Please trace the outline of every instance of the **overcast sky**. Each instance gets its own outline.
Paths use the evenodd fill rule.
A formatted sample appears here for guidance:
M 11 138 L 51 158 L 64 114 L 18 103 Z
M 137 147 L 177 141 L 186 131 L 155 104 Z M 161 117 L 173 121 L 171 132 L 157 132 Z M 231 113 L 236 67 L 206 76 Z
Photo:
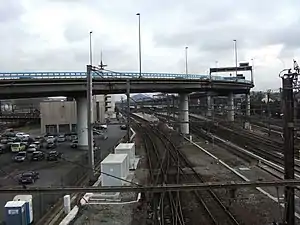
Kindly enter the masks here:
M 199 0 L 87 0 L 0 0 L 0 46 L 1 50 L 0 61 L 0 71 L 84 71 L 89 61 L 89 31 L 93 30 L 93 40 L 94 62 L 98 64 L 102 48 L 104 61 L 108 65 L 108 69 L 118 71 L 138 71 L 138 21 L 137 12 L 141 13 L 142 58 L 143 72 L 161 72 L 184 73 L 184 48 L 188 45 L 189 73 L 206 74 L 209 67 L 215 67 L 218 60 L 218 66 L 229 66 L 234 65 L 233 39 L 237 39 L 238 55 L 239 61 L 249 61 L 254 58 L 256 89 L 263 90 L 270 88 L 275 89 L 280 86 L 280 80 L 277 73 L 283 68 L 292 66 L 292 59 L 297 57 L 300 52 L 300 0 L 254 0 L 250 1 L 240 0 L 221 0 L 217 1 Z

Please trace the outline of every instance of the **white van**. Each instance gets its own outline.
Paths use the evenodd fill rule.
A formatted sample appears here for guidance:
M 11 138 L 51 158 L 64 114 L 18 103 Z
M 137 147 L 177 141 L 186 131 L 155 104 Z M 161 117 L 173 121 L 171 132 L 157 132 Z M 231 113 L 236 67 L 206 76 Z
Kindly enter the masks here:
M 25 149 L 25 145 L 19 142 L 15 143 L 12 143 L 11 146 L 11 152 L 15 152 L 24 151 Z

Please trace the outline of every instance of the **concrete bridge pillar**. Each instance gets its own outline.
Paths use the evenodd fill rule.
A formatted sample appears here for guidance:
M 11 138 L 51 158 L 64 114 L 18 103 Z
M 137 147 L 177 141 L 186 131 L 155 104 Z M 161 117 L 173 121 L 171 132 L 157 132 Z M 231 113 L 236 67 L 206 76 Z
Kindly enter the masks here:
M 87 150 L 88 148 L 88 129 L 87 123 L 88 105 L 87 98 L 85 97 L 81 97 L 76 99 L 77 113 L 77 127 L 78 143 L 78 147 L 82 149 Z
M 250 94 L 246 94 L 245 98 L 246 100 L 246 117 L 250 117 L 251 114 L 250 109 L 251 109 L 250 106 L 251 108 L 250 99 Z
M 228 121 L 229 121 L 233 122 L 234 120 L 234 97 L 233 93 L 230 93 L 228 96 L 228 106 L 227 104 L 228 113 L 227 111 Z
M 210 117 L 212 116 L 213 108 L 213 104 L 214 106 L 213 102 L 214 102 L 213 96 L 209 95 L 207 97 L 207 116 Z
M 189 134 L 189 111 L 188 98 L 188 94 L 184 93 L 180 93 L 182 94 L 179 94 L 179 114 L 180 128 L 180 132 L 185 135 Z

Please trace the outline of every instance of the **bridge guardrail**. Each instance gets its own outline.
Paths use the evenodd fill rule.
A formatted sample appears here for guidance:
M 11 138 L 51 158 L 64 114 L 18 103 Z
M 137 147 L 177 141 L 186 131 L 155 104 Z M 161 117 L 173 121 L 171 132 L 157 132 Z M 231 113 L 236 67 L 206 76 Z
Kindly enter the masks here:
M 5 73 L 0 73 L 0 80 L 8 80 L 29 79 L 79 79 L 86 78 L 86 72 L 22 72 L 18 73 L 9 72 Z M 182 74 L 160 73 L 142 73 L 141 79 L 169 79 L 196 80 L 194 79 L 203 80 L 210 80 L 210 75 L 190 74 Z M 135 79 L 139 78 L 140 74 L 136 72 L 92 72 L 92 76 L 95 78 L 99 77 L 104 79 L 107 78 L 113 78 L 118 79 L 122 78 Z M 211 76 L 211 79 L 215 81 L 224 81 L 233 82 L 246 83 L 250 84 L 251 81 L 243 79 L 239 79 L 236 77 Z

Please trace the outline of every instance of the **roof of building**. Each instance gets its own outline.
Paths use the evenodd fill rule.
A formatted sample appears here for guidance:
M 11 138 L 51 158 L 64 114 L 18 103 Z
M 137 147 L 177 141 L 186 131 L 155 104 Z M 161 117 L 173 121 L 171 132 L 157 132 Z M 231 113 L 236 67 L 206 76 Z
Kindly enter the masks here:
M 126 161 L 127 154 L 110 154 L 100 163 L 103 164 L 111 164 L 122 163 L 125 159 Z
M 8 201 L 4 207 L 21 207 L 27 202 L 24 201 Z
M 136 144 L 133 143 L 121 143 L 114 149 L 130 149 Z

